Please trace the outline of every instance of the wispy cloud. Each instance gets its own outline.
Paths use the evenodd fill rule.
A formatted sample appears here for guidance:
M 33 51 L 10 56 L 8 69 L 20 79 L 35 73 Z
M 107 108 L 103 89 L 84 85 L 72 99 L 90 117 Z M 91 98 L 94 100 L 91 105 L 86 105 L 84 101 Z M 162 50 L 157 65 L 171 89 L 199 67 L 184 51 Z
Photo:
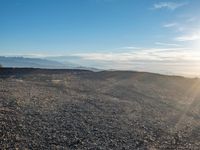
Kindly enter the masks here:
M 174 39 L 177 41 L 183 42 L 188 41 L 192 41 L 199 40 L 200 38 L 200 32 L 196 32 L 198 33 L 194 33 L 190 34 L 177 37 Z
M 165 28 L 172 29 L 177 32 L 182 32 L 189 29 L 187 28 L 189 27 L 185 27 L 187 26 L 183 23 L 167 23 L 169 24 L 164 24 L 163 27 Z
M 193 22 L 197 20 L 197 18 L 195 17 L 191 17 L 186 20 L 188 22 Z
M 194 60 L 198 55 L 198 61 L 200 58 L 200 54 L 199 52 L 197 56 L 196 53 L 194 58 L 193 54 L 189 50 L 181 48 L 153 48 L 151 49 L 146 49 L 142 50 L 125 52 L 115 53 L 104 53 L 100 52 L 94 53 L 85 53 L 73 54 L 73 56 L 78 56 L 82 58 L 83 59 L 89 60 L 104 61 L 119 62 L 119 60 L 122 64 L 124 62 L 139 61 L 170 61 L 189 60 Z M 181 50 L 181 54 L 180 52 Z
M 137 49 L 141 49 L 141 47 L 131 46 L 124 46 L 126 47 L 122 47 L 119 49 L 132 50 Z
M 164 24 L 163 27 L 168 28 L 170 28 L 178 26 L 178 23 L 167 23 L 169 24 Z
M 181 45 L 180 44 L 170 43 L 157 42 L 154 44 L 162 46 L 174 46 L 172 47 L 176 46 L 174 47 L 180 47 Z
M 187 5 L 189 3 L 184 2 L 180 3 L 170 2 L 162 2 L 154 4 L 153 8 L 156 9 L 165 9 L 163 8 L 167 9 L 174 10 L 180 7 Z

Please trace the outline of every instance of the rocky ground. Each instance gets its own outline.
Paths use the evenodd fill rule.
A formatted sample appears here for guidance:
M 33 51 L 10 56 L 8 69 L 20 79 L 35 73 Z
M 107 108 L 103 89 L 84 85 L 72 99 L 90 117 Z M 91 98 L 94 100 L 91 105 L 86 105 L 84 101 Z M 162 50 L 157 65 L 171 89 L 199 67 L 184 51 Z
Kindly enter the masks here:
M 157 75 L 148 73 L 111 71 L 94 72 L 81 70 L 51 70 L 29 69 L 0 69 L 0 149 L 56 149 L 60 150 L 77 149 L 106 150 L 111 149 L 128 150 L 139 149 L 143 150 L 170 149 L 200 149 L 200 83 L 199 79 L 190 79 L 181 77 Z

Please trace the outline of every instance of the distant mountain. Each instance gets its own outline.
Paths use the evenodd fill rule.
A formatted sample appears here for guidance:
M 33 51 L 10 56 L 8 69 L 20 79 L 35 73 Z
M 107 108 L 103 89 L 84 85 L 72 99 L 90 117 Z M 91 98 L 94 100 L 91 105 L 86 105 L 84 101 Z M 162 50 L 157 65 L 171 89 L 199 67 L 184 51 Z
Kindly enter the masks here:
M 32 58 L 16 57 L 8 57 L 0 56 L 0 64 L 4 67 L 10 67 L 23 68 L 21 67 L 26 68 L 39 68 L 56 69 L 62 69 L 73 68 L 74 66 L 69 63 L 67 66 L 67 64 L 63 64 L 59 62 L 45 59 L 36 58 Z
M 75 69 L 88 70 L 96 72 L 101 71 L 103 70 L 95 67 L 83 66 L 83 64 L 82 66 L 83 62 L 79 60 L 81 60 L 80 57 L 76 56 L 51 56 L 49 57 L 45 57 L 45 59 L 46 59 L 59 62 L 63 64 L 69 64 L 70 61 L 71 66 L 74 66 L 71 68 Z
M 89 67 L 87 67 L 79 65 L 72 63 L 66 61 L 66 58 L 64 62 L 56 60 L 49 59 L 47 58 L 43 59 L 39 58 L 34 58 L 16 57 L 8 57 L 0 56 L 0 65 L 4 66 L 2 67 L 7 67 L 24 68 L 40 68 L 45 69 L 43 68 L 50 69 L 75 69 L 95 71 L 100 71 L 100 70 L 95 68 Z

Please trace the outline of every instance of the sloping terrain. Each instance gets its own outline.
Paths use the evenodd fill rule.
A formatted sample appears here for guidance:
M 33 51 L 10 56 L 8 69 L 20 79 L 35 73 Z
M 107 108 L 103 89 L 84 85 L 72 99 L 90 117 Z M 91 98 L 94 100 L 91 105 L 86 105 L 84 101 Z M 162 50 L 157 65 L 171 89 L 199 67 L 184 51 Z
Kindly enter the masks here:
M 4 69 L 0 69 L 0 149 L 100 149 L 121 149 L 119 150 L 132 149 L 199 149 L 200 145 L 200 83 L 199 79 L 191 79 L 173 76 L 165 76 L 156 74 L 124 71 L 109 71 L 95 72 L 80 70 L 51 70 L 29 69 Z

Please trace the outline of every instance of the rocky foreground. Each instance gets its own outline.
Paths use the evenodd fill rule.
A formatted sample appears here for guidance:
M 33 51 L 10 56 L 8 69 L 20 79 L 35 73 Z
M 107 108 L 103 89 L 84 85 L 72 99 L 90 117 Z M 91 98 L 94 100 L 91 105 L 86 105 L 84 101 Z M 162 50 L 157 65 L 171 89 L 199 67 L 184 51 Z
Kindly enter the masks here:
M 85 150 L 83 149 L 100 150 L 117 149 L 121 150 L 146 149 L 150 150 L 163 149 L 200 149 L 200 79 L 189 79 L 181 77 L 169 76 L 165 76 L 147 73 L 111 71 L 94 72 L 81 70 L 51 70 L 29 69 L 0 69 L 0 149 L 56 149 L 61 150 L 76 149 Z

